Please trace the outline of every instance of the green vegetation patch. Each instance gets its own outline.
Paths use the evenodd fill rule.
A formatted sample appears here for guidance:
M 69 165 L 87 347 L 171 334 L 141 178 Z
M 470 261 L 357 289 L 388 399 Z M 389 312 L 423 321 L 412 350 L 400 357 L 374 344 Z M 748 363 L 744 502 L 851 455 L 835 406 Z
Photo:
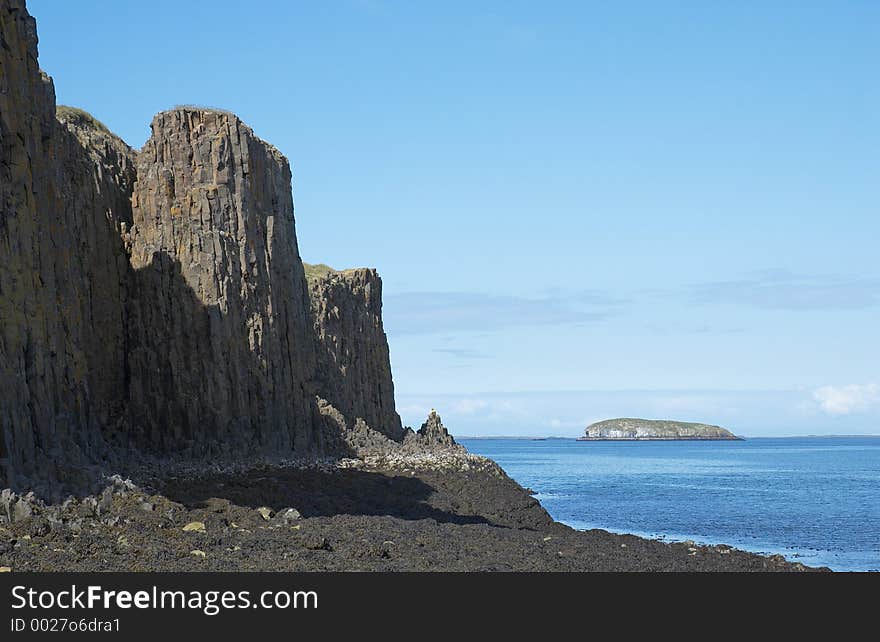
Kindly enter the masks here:
M 238 118 L 236 114 L 229 110 L 205 105 L 189 104 L 179 104 L 174 106 L 174 110 L 204 112 L 210 112 L 217 113 L 236 118 Z
M 306 278 L 310 281 L 315 281 L 324 279 L 332 275 L 350 276 L 359 274 L 365 271 L 367 268 L 354 268 L 337 270 L 325 264 L 310 264 L 303 262 Z
M 59 104 L 56 108 L 56 116 L 60 122 L 68 122 L 81 127 L 89 127 L 110 135 L 114 135 L 106 125 L 84 110 L 74 107 Z
M 323 279 L 329 275 L 338 272 L 334 269 L 326 264 L 310 264 L 303 262 L 305 273 L 307 279 L 312 280 Z

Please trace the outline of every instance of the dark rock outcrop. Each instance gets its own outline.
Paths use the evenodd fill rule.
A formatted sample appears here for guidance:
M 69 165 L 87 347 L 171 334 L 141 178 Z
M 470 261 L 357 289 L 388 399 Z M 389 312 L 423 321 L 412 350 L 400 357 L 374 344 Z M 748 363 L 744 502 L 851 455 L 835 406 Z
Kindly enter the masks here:
M 388 345 L 382 322 L 382 281 L 375 270 L 366 268 L 337 271 L 325 266 L 312 266 L 306 265 L 315 336 L 318 342 L 318 376 L 321 396 L 332 400 L 337 409 L 353 420 L 361 418 L 372 428 L 392 439 L 399 440 L 403 435 L 401 420 L 395 409 L 393 384 Z
M 417 432 L 424 442 L 431 445 L 448 446 L 452 446 L 456 445 L 454 438 L 448 432 L 436 410 L 432 409 L 426 420 Z
M 63 145 L 65 162 L 56 168 L 59 183 L 65 185 L 63 201 L 68 212 L 68 221 L 84 215 L 88 221 L 85 238 L 75 230 L 72 236 L 86 247 L 80 249 L 88 258 L 81 301 L 86 329 L 84 336 L 86 353 L 89 357 L 88 376 L 92 408 L 98 424 L 110 438 L 120 437 L 113 432 L 124 422 L 126 389 L 125 377 L 127 337 L 128 301 L 131 288 L 131 271 L 125 251 L 125 236 L 132 226 L 131 194 L 136 175 L 135 164 L 136 152 L 84 112 L 59 106 L 56 117 L 62 126 L 57 136 L 59 144 Z
M 130 151 L 120 140 L 56 120 L 53 83 L 38 67 L 36 27 L 22 0 L 1 0 L 0 9 L 0 229 L 0 485 L 30 486 L 41 480 L 51 484 L 77 484 L 108 454 L 101 431 L 119 411 L 117 396 L 122 382 L 123 303 L 126 266 L 119 229 L 131 210 L 126 196 L 132 180 Z

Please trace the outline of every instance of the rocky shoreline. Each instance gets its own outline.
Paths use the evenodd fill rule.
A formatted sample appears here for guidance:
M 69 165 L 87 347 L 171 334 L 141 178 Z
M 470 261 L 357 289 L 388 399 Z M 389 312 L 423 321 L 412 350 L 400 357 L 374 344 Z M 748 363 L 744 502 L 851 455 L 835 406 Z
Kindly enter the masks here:
M 691 542 L 669 543 L 599 530 L 578 531 L 554 521 L 533 496 L 507 476 L 496 463 L 456 447 L 376 453 L 331 462 L 261 466 L 181 472 L 153 481 L 154 487 L 143 487 L 114 475 L 102 493 L 45 505 L 32 494 L 21 497 L 5 490 L 0 498 L 0 569 L 14 572 L 45 571 L 621 571 L 755 571 L 791 572 L 821 570 L 790 562 L 778 555 L 766 557 L 723 546 L 703 546 Z

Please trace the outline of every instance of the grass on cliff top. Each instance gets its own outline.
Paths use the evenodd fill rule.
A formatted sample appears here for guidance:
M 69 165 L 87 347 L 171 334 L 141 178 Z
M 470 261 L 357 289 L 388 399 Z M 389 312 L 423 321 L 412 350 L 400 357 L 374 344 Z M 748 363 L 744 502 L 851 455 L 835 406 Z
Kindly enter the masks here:
M 63 122 L 70 122 L 82 126 L 88 126 L 107 134 L 114 135 L 107 126 L 92 115 L 84 110 L 75 107 L 63 105 L 57 105 L 56 110 L 56 117 Z
M 311 264 L 303 262 L 303 266 L 305 271 L 305 275 L 308 280 L 318 280 L 323 279 L 333 274 L 339 274 L 343 275 L 353 273 L 365 268 L 356 268 L 337 270 L 325 264 Z
M 310 280 L 320 279 L 337 272 L 338 271 L 325 264 L 310 264 L 303 262 L 306 278 Z
M 212 112 L 222 114 L 236 118 L 239 118 L 235 113 L 229 110 L 206 105 L 188 104 L 179 104 L 174 106 L 173 110 L 194 111 Z

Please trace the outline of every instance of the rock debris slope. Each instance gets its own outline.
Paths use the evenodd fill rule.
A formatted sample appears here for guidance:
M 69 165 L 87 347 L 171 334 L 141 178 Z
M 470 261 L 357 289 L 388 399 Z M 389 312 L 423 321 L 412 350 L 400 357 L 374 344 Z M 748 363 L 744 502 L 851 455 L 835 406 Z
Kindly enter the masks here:
M 360 426 L 400 442 L 404 434 L 394 403 L 388 347 L 381 321 L 381 281 L 374 270 L 330 271 L 322 278 L 308 283 L 297 247 L 288 160 L 231 113 L 183 106 L 155 116 L 151 137 L 137 153 L 85 112 L 56 106 L 52 81 L 38 66 L 36 25 L 21 0 L 0 0 L 0 404 L 0 485 L 55 494 L 84 488 L 110 467 L 122 472 L 141 458 L 237 459 L 350 454 L 340 430 Z M 326 421 L 329 407 L 343 420 Z

